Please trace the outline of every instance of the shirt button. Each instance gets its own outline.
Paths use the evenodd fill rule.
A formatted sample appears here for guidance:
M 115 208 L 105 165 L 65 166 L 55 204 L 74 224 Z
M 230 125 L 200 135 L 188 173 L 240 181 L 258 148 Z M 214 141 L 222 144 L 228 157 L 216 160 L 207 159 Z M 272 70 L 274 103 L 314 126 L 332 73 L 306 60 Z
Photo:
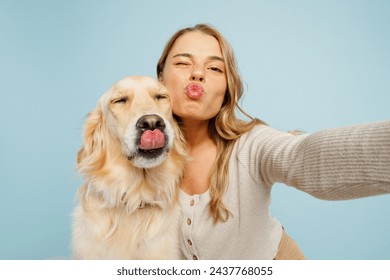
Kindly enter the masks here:
M 192 246 L 192 241 L 188 239 L 187 241 L 190 246 Z
M 187 224 L 190 225 L 192 224 L 190 223 L 192 223 L 190 218 L 187 219 Z
M 198 260 L 197 256 L 193 255 L 193 260 Z
M 194 206 L 195 202 L 193 198 L 190 202 L 190 206 Z

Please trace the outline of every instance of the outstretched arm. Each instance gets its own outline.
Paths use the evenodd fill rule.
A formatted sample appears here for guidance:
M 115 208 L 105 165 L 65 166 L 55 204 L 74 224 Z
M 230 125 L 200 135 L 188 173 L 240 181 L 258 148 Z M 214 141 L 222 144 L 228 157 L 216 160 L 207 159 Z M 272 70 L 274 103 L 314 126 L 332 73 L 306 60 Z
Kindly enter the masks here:
M 319 198 L 333 200 L 348 199 L 390 193 L 390 122 L 375 123 L 324 130 L 308 136 L 298 146 L 299 152 L 286 173 L 286 184 L 291 185 L 314 196 Z
M 261 180 L 267 185 L 271 185 L 276 182 L 287 184 L 322 199 L 335 200 L 348 199 L 390 193 L 390 121 L 324 130 L 310 135 L 301 135 L 295 136 L 285 132 L 281 132 L 266 126 L 260 127 L 248 135 L 245 140 L 246 144 L 241 147 L 248 150 L 241 155 L 248 155 L 240 160 L 247 161 L 249 170 L 255 180 Z

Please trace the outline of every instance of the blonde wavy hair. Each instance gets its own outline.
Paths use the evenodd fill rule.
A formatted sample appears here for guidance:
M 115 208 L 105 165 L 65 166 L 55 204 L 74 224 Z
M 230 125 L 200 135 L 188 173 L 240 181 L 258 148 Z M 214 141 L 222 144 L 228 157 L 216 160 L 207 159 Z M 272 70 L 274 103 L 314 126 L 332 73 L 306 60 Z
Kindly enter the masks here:
M 170 51 L 178 38 L 189 32 L 202 32 L 217 39 L 221 48 L 226 70 L 227 84 L 227 88 L 222 106 L 218 114 L 209 121 L 209 134 L 212 140 L 216 143 L 217 149 L 216 159 L 212 168 L 209 180 L 209 190 L 211 198 L 210 205 L 210 212 L 215 222 L 220 221 L 227 221 L 231 214 L 225 206 L 222 199 L 228 184 L 228 171 L 229 159 L 235 143 L 238 138 L 243 134 L 251 130 L 254 126 L 265 123 L 259 119 L 253 118 L 249 115 L 239 106 L 238 102 L 243 94 L 243 84 L 240 77 L 234 53 L 232 48 L 228 42 L 217 29 L 207 24 L 199 24 L 192 27 L 185 28 L 178 31 L 172 36 L 165 46 L 157 65 L 157 75 L 160 80 L 164 69 L 165 63 Z M 248 122 L 237 118 L 236 113 L 237 108 L 243 114 L 249 118 Z M 181 122 L 179 116 L 174 116 L 180 125 Z

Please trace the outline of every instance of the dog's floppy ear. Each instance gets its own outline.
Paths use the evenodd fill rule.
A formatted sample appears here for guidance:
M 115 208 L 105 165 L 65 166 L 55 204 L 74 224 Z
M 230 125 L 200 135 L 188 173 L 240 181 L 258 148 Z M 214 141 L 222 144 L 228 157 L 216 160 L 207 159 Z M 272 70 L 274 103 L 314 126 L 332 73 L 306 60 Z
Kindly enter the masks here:
M 84 131 L 84 142 L 82 148 L 79 150 L 77 158 L 77 167 L 80 173 L 87 175 L 93 175 L 97 172 L 103 167 L 106 157 L 106 148 L 105 133 L 106 133 L 104 120 L 102 111 L 99 105 L 98 107 L 88 114 L 85 124 Z

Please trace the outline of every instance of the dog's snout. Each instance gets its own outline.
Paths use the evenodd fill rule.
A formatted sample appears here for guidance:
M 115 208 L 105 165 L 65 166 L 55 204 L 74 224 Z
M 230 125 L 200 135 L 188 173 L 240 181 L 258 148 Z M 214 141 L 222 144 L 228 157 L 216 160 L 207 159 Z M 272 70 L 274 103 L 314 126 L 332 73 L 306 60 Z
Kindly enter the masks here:
M 139 129 L 143 131 L 150 130 L 159 129 L 161 130 L 165 128 L 165 123 L 163 119 L 160 116 L 152 114 L 153 115 L 145 115 L 143 116 L 137 121 L 136 126 Z

